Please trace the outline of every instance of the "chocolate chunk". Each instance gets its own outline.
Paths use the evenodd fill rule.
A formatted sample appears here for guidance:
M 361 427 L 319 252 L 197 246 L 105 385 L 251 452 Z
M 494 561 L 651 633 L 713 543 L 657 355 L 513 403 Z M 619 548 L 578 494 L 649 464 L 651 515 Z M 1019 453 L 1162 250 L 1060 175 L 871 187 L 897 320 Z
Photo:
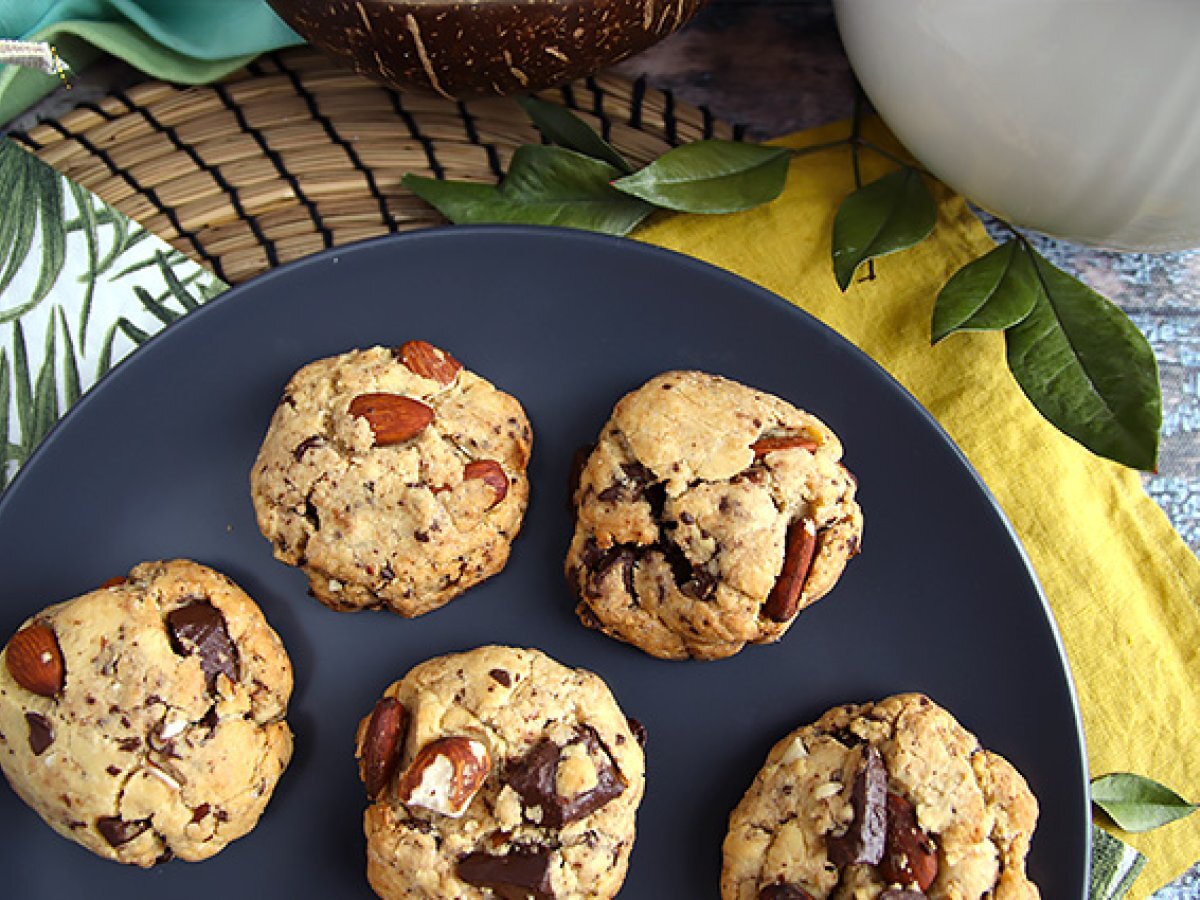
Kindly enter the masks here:
M 861 863 L 878 865 L 884 855 L 886 826 L 887 775 L 881 755 L 875 746 L 867 744 L 862 764 L 852 787 L 851 801 L 854 817 L 843 835 L 826 837 L 830 860 L 840 867 Z
M 621 483 L 616 483 L 597 493 L 597 498 L 602 502 L 611 503 L 615 503 L 619 501 L 623 498 L 625 491 L 624 487 Z
M 659 482 L 646 486 L 641 494 L 650 506 L 652 514 L 656 521 L 661 521 L 666 501 L 666 486 L 664 482 Z
M 706 569 L 695 569 L 691 578 L 680 587 L 681 593 L 693 599 L 705 601 L 710 599 L 715 592 L 720 579 Z
M 297 462 L 301 461 L 303 457 L 309 450 L 314 449 L 325 444 L 324 438 L 319 435 L 313 435 L 302 442 L 294 449 L 293 454 L 294 458 Z
M 118 739 L 116 742 L 119 749 L 125 752 L 136 752 L 141 746 L 141 740 L 136 737 Z
M 194 808 L 191 823 L 198 823 L 208 816 L 211 810 L 209 803 L 203 803 Z
M 515 848 L 506 855 L 495 855 L 484 852 L 477 852 L 466 855 L 458 862 L 457 875 L 463 881 L 474 886 L 490 889 L 500 900 L 554 900 L 551 878 L 552 853 L 547 848 Z
M 757 900 L 814 900 L 808 892 L 796 885 L 788 883 L 778 883 L 764 886 L 757 895 Z
M 635 718 L 627 716 L 627 721 L 634 736 L 640 747 L 645 748 L 648 737 L 648 732 L 644 724 Z
M 206 677 L 209 690 L 215 690 L 218 675 L 224 673 L 232 682 L 239 679 L 239 664 L 237 650 L 229 635 L 223 613 L 206 600 L 196 600 L 168 614 L 167 625 L 173 649 L 181 656 L 199 655 L 201 667 Z
M 596 768 L 597 782 L 594 787 L 569 797 L 557 794 L 557 774 L 564 748 L 547 739 L 540 741 L 523 757 L 507 766 L 504 779 L 522 798 L 526 806 L 539 808 L 541 812 L 540 824 L 557 827 L 576 821 L 598 809 L 622 793 L 626 786 L 608 752 L 591 726 L 582 726 L 567 746 L 582 743 Z
M 123 820 L 118 817 L 102 817 L 97 819 L 96 824 L 97 828 L 108 843 L 115 848 L 127 843 L 149 829 L 151 823 L 149 819 L 130 821 Z
M 53 731 L 49 721 L 43 716 L 37 713 L 26 713 L 25 718 L 27 722 L 29 732 L 28 737 L 30 747 L 34 755 L 40 756 L 54 741 Z
M 507 670 L 497 668 L 489 671 L 489 675 L 492 679 L 506 688 L 511 686 L 512 682 L 511 675 Z

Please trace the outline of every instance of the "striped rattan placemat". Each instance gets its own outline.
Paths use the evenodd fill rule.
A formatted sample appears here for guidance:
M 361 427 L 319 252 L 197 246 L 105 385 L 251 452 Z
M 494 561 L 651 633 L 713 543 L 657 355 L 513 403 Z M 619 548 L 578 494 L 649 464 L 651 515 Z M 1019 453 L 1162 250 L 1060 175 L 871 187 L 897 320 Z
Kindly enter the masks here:
M 449 178 L 496 181 L 517 146 L 541 139 L 515 101 L 499 98 L 457 103 L 436 97 L 392 91 L 349 71 L 307 47 L 264 56 L 221 84 L 189 88 L 151 81 L 114 94 L 12 137 L 54 167 L 231 283 L 241 282 L 271 267 L 332 246 L 441 223 L 441 216 L 402 188 L 401 177 L 409 172 Z M 646 162 L 672 145 L 705 137 L 739 138 L 739 129 L 714 119 L 708 110 L 676 102 L 670 93 L 615 76 L 600 75 L 540 95 L 574 109 L 636 163 Z

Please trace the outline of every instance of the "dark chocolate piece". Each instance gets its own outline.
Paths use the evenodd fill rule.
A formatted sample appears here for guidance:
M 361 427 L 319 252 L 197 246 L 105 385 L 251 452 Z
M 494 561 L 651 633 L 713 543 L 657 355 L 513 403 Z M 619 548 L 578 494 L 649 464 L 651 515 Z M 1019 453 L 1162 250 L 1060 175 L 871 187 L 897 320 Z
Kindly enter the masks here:
M 540 741 L 523 757 L 507 766 L 504 779 L 522 798 L 526 806 L 539 808 L 541 812 L 540 824 L 552 827 L 560 827 L 580 819 L 601 807 L 622 793 L 626 786 L 608 752 L 592 728 L 583 725 L 568 746 L 582 743 L 596 768 L 597 782 L 593 788 L 567 798 L 556 792 L 557 774 L 564 748 L 547 739 Z
M 126 821 L 114 816 L 115 817 L 102 817 L 96 820 L 97 828 L 108 843 L 115 848 L 127 843 L 149 829 L 151 823 L 149 819 Z
M 886 827 L 887 774 L 881 755 L 875 746 L 867 744 L 863 757 L 863 761 L 852 787 L 851 800 L 854 818 L 842 836 L 827 836 L 827 845 L 830 859 L 840 867 L 856 864 L 878 865 L 884 855 Z
M 495 855 L 484 852 L 471 853 L 459 860 L 456 873 L 462 881 L 477 887 L 490 889 L 500 900 L 555 900 L 551 880 L 551 867 L 552 853 L 547 848 L 514 848 L 506 855 Z
M 759 891 L 757 900 L 813 900 L 812 896 L 804 889 L 790 883 L 776 883 L 764 887 Z
M 218 675 L 223 673 L 232 681 L 238 681 L 240 669 L 237 650 L 229 635 L 223 613 L 207 600 L 196 600 L 167 614 L 167 625 L 173 649 L 181 656 L 199 655 L 201 667 L 206 677 L 209 690 L 215 690 Z
M 54 741 L 53 730 L 48 720 L 43 716 L 37 713 L 26 713 L 25 717 L 28 727 L 28 738 L 30 747 L 34 755 L 40 756 Z

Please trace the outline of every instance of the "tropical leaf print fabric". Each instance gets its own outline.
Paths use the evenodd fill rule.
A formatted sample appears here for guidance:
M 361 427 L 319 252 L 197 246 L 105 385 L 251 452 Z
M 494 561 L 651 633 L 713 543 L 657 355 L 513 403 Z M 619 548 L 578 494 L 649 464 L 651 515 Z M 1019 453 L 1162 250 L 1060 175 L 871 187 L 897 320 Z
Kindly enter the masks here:
M 227 289 L 207 271 L 82 188 L 63 177 L 5 138 L 0 140 L 0 336 L 0 490 L 5 487 L 64 411 L 119 361 L 163 327 Z

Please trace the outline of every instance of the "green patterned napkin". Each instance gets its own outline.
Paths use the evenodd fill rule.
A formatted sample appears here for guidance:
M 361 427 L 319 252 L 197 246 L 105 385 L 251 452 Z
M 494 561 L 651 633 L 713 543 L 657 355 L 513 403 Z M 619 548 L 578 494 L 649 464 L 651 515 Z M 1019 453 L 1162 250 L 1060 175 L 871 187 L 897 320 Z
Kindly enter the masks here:
M 225 290 L 225 285 L 186 257 L 79 186 L 63 177 L 8 140 L 0 137 L 0 294 L 0 488 L 4 488 L 64 411 L 117 362 L 166 325 Z
M 225 290 L 227 285 L 84 189 L 61 176 L 7 139 L 0 138 L 0 197 L 6 198 L 0 216 L 0 490 L 6 485 L 60 416 L 96 381 L 156 332 Z M 1093 828 L 1093 859 L 1090 900 L 1120 900 L 1146 862 L 1140 853 L 1098 828 Z M 1163 898 L 1182 898 L 1189 895 L 1168 888 Z

